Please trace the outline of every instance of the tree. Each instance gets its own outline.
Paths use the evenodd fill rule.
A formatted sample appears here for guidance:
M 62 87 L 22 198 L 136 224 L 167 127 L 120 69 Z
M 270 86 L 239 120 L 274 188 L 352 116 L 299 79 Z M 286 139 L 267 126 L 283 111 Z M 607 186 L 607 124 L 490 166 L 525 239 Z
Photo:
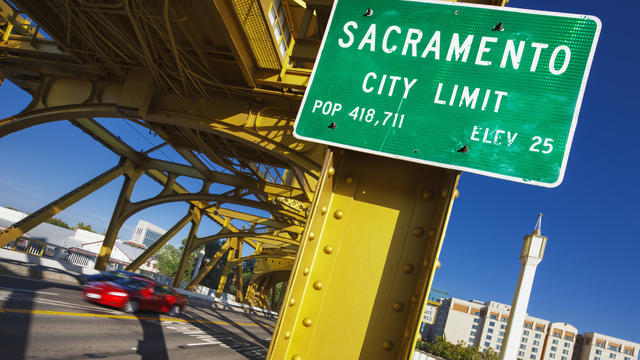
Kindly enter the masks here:
M 68 229 L 71 229 L 71 227 L 65 222 L 60 219 L 52 217 L 52 218 L 45 220 L 45 222 L 50 224 Z
M 84 224 L 83 222 L 79 222 L 76 226 L 75 228 L 78 229 L 82 229 L 84 230 L 93 232 L 92 228 L 90 224 Z
M 479 349 L 475 347 L 468 347 L 462 340 L 456 344 L 452 344 L 442 337 L 437 337 L 434 342 L 418 342 L 416 348 L 427 352 L 433 355 L 440 356 L 450 360 L 498 360 L 498 354 L 491 348 L 487 349 L 483 352 L 479 351 Z
M 181 260 L 182 254 L 186 245 L 186 238 L 182 240 L 182 243 L 179 249 L 170 244 L 165 245 L 157 254 L 158 262 L 158 271 L 164 275 L 175 278 Z M 201 247 L 199 247 L 190 254 L 182 277 L 185 280 L 190 280 L 198 258 Z

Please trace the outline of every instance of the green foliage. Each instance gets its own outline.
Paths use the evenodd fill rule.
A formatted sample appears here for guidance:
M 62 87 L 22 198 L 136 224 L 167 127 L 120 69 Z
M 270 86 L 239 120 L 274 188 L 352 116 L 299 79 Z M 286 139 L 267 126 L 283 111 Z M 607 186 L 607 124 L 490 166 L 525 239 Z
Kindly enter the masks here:
M 53 218 L 45 220 L 45 222 L 50 224 L 68 229 L 71 229 L 71 227 L 65 222 L 60 219 L 51 217 Z
M 76 226 L 75 228 L 84 230 L 94 232 L 90 224 L 84 224 L 83 222 L 79 222 Z
M 468 347 L 462 340 L 456 344 L 448 342 L 444 337 L 439 337 L 433 342 L 423 342 L 419 341 L 416 346 L 416 348 L 424 351 L 433 355 L 439 356 L 451 360 L 498 360 L 498 354 L 494 350 L 490 348 L 482 352 L 475 347 Z
M 182 240 L 181 248 L 176 248 L 170 244 L 165 245 L 157 254 L 158 262 L 158 269 L 161 274 L 172 277 L 175 277 L 179 266 L 183 251 L 185 247 L 187 238 Z M 184 270 L 182 279 L 187 281 L 191 279 L 191 276 L 194 270 L 201 247 L 200 247 L 190 254 Z

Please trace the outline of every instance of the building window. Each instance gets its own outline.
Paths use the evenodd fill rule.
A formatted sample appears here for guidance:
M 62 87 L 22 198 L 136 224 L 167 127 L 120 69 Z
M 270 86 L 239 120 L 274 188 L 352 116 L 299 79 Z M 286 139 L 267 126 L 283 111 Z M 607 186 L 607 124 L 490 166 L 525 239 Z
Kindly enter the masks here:
M 555 345 L 559 344 L 558 343 L 558 340 L 557 339 L 553 339 L 552 343 Z
M 552 353 L 553 352 L 557 351 L 557 347 L 553 346 L 551 348 Z
M 612 353 L 611 352 L 609 357 L 613 359 L 617 358 L 616 357 L 616 355 Z
M 567 357 L 566 356 L 562 356 L 561 359 L 562 360 L 567 360 Z
M 491 328 L 489 328 L 488 331 L 488 333 L 493 333 L 493 329 Z
M 533 345 L 538 346 L 539 345 L 539 341 L 538 340 L 534 340 L 533 343 Z
M 543 331 L 543 327 L 537 326 L 536 329 L 538 331 Z
M 568 349 L 567 351 L 566 349 L 562 351 L 563 354 L 568 355 Z
M 564 343 L 564 347 L 567 348 L 568 348 L 572 345 L 569 343 Z
M 549 353 L 549 358 L 553 358 L 551 359 L 555 358 L 555 354 L 551 353 L 550 355 Z
M 477 329 L 478 327 L 478 325 L 472 325 L 472 329 Z
M 616 346 L 609 345 L 608 348 L 610 350 L 619 351 L 619 348 L 615 347 Z
M 541 337 L 541 334 L 535 334 L 535 338 L 538 339 L 542 338 Z
M 498 338 L 497 341 L 498 343 L 502 343 L 503 339 L 502 338 Z
M 529 335 L 529 331 L 528 330 L 524 330 L 523 333 L 523 335 L 528 336 Z
M 536 359 L 536 355 L 535 354 L 531 354 L 530 357 L 530 359 Z
M 506 324 L 505 326 L 504 324 L 499 327 L 504 330 L 505 328 L 506 330 Z
M 526 345 L 525 344 L 521 344 L 520 347 L 521 349 L 526 350 Z
M 538 348 L 533 347 L 532 350 L 533 353 L 536 353 L 538 350 Z
M 474 338 L 469 338 L 469 342 L 473 344 L 474 340 Z
M 268 18 L 273 30 L 273 34 L 276 42 L 276 46 L 278 49 L 283 60 L 286 56 L 288 46 L 291 39 L 291 35 L 287 24 L 284 7 L 280 0 L 274 0 L 273 4 L 268 13 Z
M 595 352 L 596 355 L 601 355 L 602 353 L 602 351 L 598 349 L 596 349 Z
M 489 326 L 494 326 L 495 324 L 495 322 L 491 321 L 489 324 Z
M 479 318 L 474 318 L 474 323 L 479 323 Z
M 527 338 L 525 337 L 523 337 L 521 342 L 526 343 L 527 342 Z
M 632 351 L 628 349 L 625 349 L 624 353 L 630 355 L 632 355 Z
M 471 331 L 470 335 L 472 336 L 476 336 L 477 331 L 476 333 L 476 331 Z
M 601 360 L 601 358 L 599 357 L 594 357 L 594 360 Z
M 525 323 L 524 327 L 528 329 L 531 329 L 532 327 L 532 325 L 530 324 Z
M 483 344 L 487 347 L 491 346 L 490 345 L 490 342 L 487 341 Z
M 499 334 L 500 336 L 504 336 L 505 332 L 504 331 L 500 331 Z
M 523 351 L 519 351 L 518 354 L 520 356 L 524 356 L 524 352 Z
M 496 320 L 497 318 L 497 316 L 492 314 L 491 316 L 490 314 L 490 318 Z
M 507 322 L 507 318 L 502 318 L 501 321 L 505 323 Z
M 492 338 L 492 336 L 490 335 L 486 335 L 486 339 L 489 340 L 493 339 Z

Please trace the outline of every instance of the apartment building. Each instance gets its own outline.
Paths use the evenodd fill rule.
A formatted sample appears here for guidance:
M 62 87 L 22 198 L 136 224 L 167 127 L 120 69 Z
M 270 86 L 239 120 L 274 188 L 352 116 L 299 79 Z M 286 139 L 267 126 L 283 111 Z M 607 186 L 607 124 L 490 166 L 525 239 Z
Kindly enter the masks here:
M 574 360 L 638 360 L 638 354 L 640 351 L 640 344 L 628 341 L 598 333 L 592 332 L 578 335 L 577 346 L 580 351 L 574 356 Z
M 502 346 L 511 306 L 493 301 L 483 302 L 475 300 L 468 301 L 455 298 L 449 298 L 443 300 L 438 310 L 438 315 L 433 325 L 424 327 L 422 335 L 425 340 L 432 341 L 439 336 L 443 336 L 450 342 L 454 343 L 463 342 L 468 346 L 474 346 L 481 350 L 492 349 L 499 353 Z M 555 359 L 560 360 L 568 360 L 572 357 L 578 330 L 571 325 L 564 323 L 553 323 L 547 320 L 527 315 L 524 322 L 517 360 Z
M 131 241 L 135 243 L 140 244 L 147 248 L 149 247 L 167 231 L 153 224 L 143 220 L 139 220 L 137 225 L 133 233 Z

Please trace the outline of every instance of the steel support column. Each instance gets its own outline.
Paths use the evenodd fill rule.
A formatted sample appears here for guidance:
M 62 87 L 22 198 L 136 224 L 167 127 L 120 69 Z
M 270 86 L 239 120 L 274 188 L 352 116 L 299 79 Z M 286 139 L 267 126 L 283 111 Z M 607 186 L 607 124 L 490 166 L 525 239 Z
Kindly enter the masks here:
M 189 211 L 189 212 L 193 214 L 192 223 L 188 236 L 177 271 L 174 277 L 173 286 L 175 287 L 179 287 L 181 283 L 184 271 L 187 265 L 190 256 L 193 252 L 195 250 L 193 246 L 194 239 L 200 224 L 201 218 L 201 214 L 199 209 L 192 206 Z
M 110 259 L 112 249 L 116 239 L 118 231 L 121 225 L 119 220 L 127 207 L 130 203 L 130 197 L 137 180 L 141 174 L 140 170 L 132 174 L 124 173 L 125 178 L 119 195 L 108 227 L 104 239 L 102 246 L 94 267 L 97 270 L 105 270 Z
M 54 216 L 63 210 L 92 193 L 126 172 L 127 168 L 131 167 L 131 163 L 121 162 L 120 164 L 64 195 L 12 225 L 6 229 L 0 231 L 0 247 L 4 246 L 35 227 L 44 221 Z
M 328 153 L 296 262 L 267 358 L 274 359 L 407 359 L 414 346 L 418 325 L 431 284 L 452 203 L 457 191 L 458 172 L 349 151 L 340 150 Z
M 236 290 L 236 302 L 242 303 L 244 298 L 243 293 L 243 280 L 242 261 L 239 261 L 236 266 L 236 274 L 235 278 Z M 237 238 L 237 243 L 236 254 L 235 259 L 242 259 L 242 239 Z
M 157 240 L 147 249 L 135 259 L 132 263 L 127 266 L 125 270 L 130 271 L 135 271 L 146 261 L 166 244 L 170 239 L 193 219 L 194 215 L 193 211 L 189 211 L 187 215 L 186 215 L 181 219 L 170 229 Z
M 195 277 L 185 289 L 191 292 L 213 268 L 217 264 L 227 251 L 231 245 L 232 240 L 233 239 L 229 238 L 206 264 L 202 266 L 198 273 Z
M 221 276 L 216 293 L 216 297 L 221 297 L 223 293 L 228 277 L 232 269 L 232 264 L 235 250 L 234 249 L 230 249 L 227 255 L 227 257 L 225 265 L 222 272 Z

